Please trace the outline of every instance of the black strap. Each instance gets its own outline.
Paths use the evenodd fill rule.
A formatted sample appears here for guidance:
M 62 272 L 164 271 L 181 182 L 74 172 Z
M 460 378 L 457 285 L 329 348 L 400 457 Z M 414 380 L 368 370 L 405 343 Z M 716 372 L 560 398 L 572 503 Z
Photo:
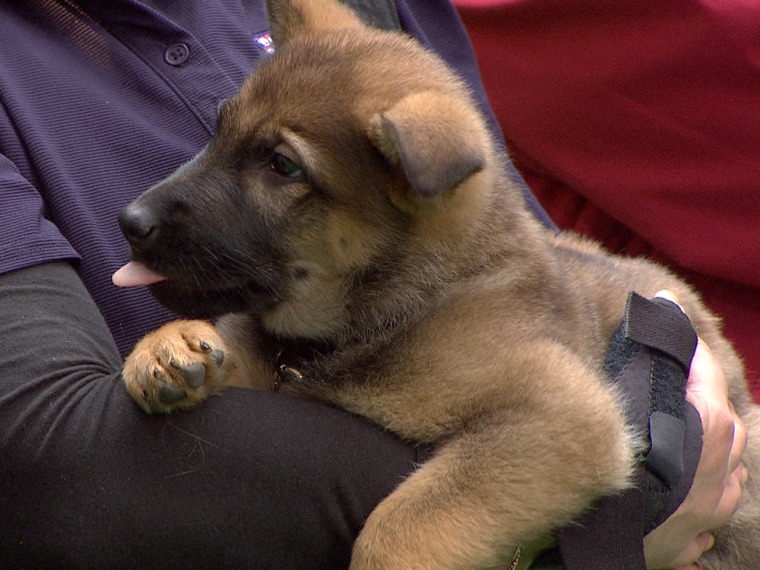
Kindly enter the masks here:
M 668 488 L 672 488 L 683 475 L 683 450 L 685 431 L 684 415 L 685 405 L 685 384 L 697 343 L 697 337 L 687 316 L 673 302 L 660 298 L 648 300 L 635 293 L 630 293 L 623 328 L 626 340 L 648 347 L 652 352 L 648 413 L 648 429 L 650 440 L 650 449 L 644 460 L 646 468 L 660 479 Z
M 644 569 L 643 537 L 677 509 L 690 488 L 701 450 L 701 421 L 696 410 L 685 402 L 685 385 L 697 340 L 696 335 L 688 319 L 676 305 L 664 299 L 648 300 L 632 292 L 629 296 L 623 323 L 611 341 L 605 363 L 605 372 L 622 390 L 626 404 L 626 413 L 630 423 L 649 435 L 649 449 L 644 452 L 636 476 L 636 486 L 621 494 L 601 499 L 575 524 L 558 532 L 557 538 L 563 563 L 567 570 L 586 570 L 590 568 L 609 568 Z
M 689 370 L 696 346 L 697 338 L 688 318 L 675 304 L 668 300 L 660 297 L 649 300 L 634 292 L 630 292 L 627 303 L 624 324 L 624 334 L 627 339 L 663 352 L 679 363 L 688 376 Z

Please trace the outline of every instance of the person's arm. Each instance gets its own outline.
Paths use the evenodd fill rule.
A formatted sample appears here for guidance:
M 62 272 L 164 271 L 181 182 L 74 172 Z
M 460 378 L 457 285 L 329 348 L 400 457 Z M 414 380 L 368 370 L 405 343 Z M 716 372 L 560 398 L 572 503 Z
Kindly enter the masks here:
M 337 568 L 347 565 L 351 544 L 368 513 L 413 468 L 418 452 L 374 425 L 337 409 L 273 394 L 231 389 L 192 412 L 157 417 L 145 415 L 127 396 L 119 379 L 121 361 L 106 326 L 71 265 L 60 261 L 0 275 L 0 419 L 0 496 L 4 497 L 0 517 L 0 568 Z

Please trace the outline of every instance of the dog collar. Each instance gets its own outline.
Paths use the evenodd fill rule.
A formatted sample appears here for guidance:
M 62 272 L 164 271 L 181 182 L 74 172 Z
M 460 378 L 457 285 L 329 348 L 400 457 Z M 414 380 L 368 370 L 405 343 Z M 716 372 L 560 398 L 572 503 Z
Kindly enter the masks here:
M 302 382 L 304 378 L 303 374 L 297 369 L 283 362 L 282 359 L 286 349 L 280 349 L 277 354 L 275 361 L 275 372 L 273 376 L 273 391 L 278 391 L 282 383 L 289 382 L 289 381 Z
M 274 356 L 273 390 L 278 391 L 283 383 L 301 383 L 307 381 L 307 375 L 302 372 L 304 368 L 308 369 L 310 365 L 319 359 L 329 355 L 334 351 L 334 345 L 315 341 L 302 341 L 298 342 L 282 340 L 277 340 L 273 345 L 272 352 Z

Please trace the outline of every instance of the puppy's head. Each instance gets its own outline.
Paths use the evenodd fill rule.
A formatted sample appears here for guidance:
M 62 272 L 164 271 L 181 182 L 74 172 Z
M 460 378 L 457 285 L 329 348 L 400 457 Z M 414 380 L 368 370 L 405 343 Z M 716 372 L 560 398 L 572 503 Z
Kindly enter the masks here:
M 370 29 L 340 3 L 295 1 L 269 2 L 271 25 L 277 51 L 219 111 L 217 135 L 197 157 L 132 203 L 121 213 L 120 222 L 131 245 L 134 259 L 167 279 L 152 286 L 154 294 L 170 308 L 191 316 L 213 316 L 232 311 L 256 310 L 269 330 L 283 335 L 328 338 L 347 325 L 350 293 L 412 246 L 416 251 L 459 240 L 470 223 L 468 218 L 484 206 L 492 147 L 486 128 L 463 84 L 438 58 L 404 35 Z

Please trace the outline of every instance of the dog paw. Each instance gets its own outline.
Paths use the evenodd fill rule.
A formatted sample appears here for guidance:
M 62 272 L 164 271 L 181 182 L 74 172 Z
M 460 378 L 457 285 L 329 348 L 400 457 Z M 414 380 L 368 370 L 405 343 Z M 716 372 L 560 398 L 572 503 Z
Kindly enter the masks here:
M 213 325 L 204 321 L 192 321 L 187 320 L 168 323 L 140 340 L 125 362 L 122 372 L 122 378 L 130 396 L 148 413 L 168 413 L 176 409 L 187 409 L 196 406 L 219 389 L 223 381 L 223 366 L 225 358 L 225 349 L 223 341 Z

